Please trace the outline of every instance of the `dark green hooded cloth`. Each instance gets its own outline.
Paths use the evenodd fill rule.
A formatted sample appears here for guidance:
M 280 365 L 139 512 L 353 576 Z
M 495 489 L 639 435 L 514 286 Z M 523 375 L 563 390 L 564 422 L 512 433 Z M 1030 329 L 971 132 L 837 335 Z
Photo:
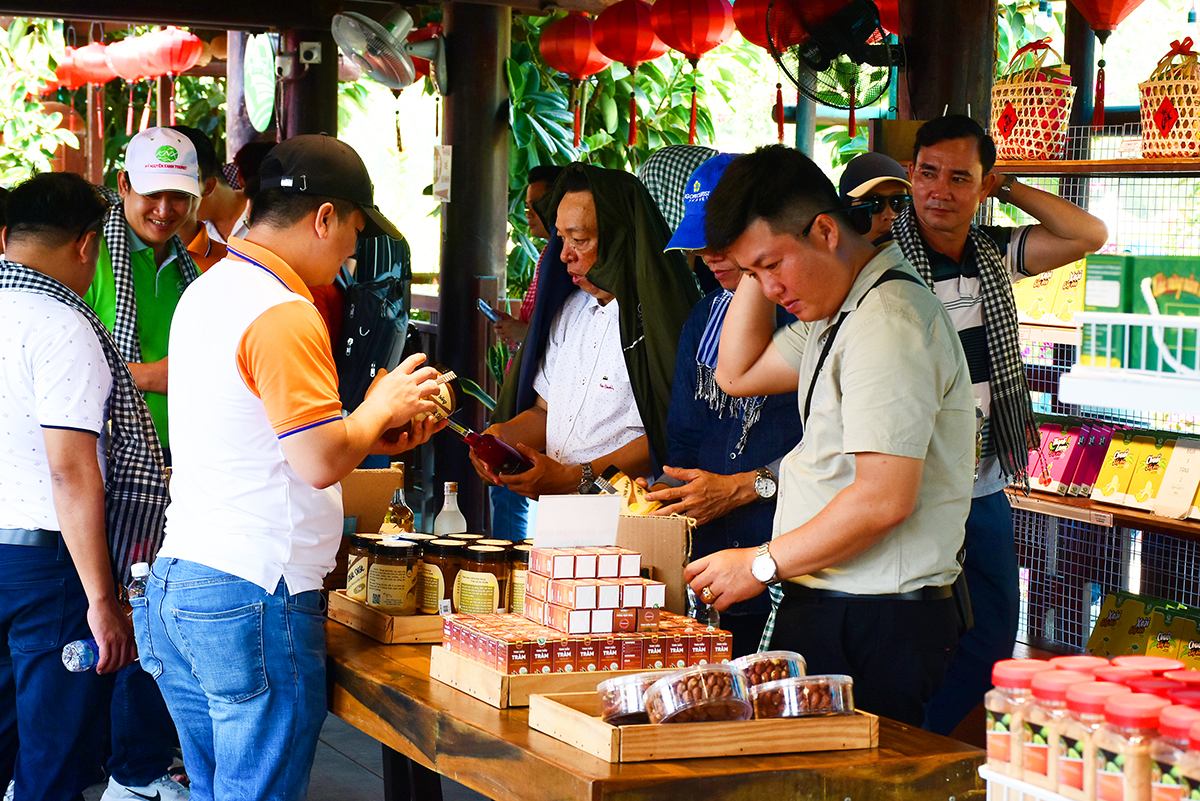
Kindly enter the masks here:
M 537 299 L 525 343 L 511 367 L 492 420 L 502 423 L 534 404 L 533 380 L 542 359 L 553 318 L 575 287 L 560 258 L 562 243 L 553 225 L 569 174 L 582 172 L 592 190 L 598 221 L 597 261 L 587 275 L 588 280 L 617 298 L 622 346 L 640 416 L 647 433 L 654 470 L 659 471 L 667 453 L 666 424 L 678 339 L 691 307 L 701 298 L 698 286 L 680 251 L 662 252 L 672 234 L 651 196 L 634 174 L 577 163 L 568 166 L 554 186 L 535 206 L 552 235 L 541 263 Z

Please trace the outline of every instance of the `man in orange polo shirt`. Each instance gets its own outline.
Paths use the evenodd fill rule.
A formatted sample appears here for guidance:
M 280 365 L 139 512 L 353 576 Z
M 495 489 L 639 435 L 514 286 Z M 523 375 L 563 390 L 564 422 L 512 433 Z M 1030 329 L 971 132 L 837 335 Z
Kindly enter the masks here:
M 194 204 L 178 233 L 192 259 L 201 273 L 225 257 L 227 252 L 225 244 L 211 237 L 208 228 L 199 217 L 206 200 L 215 192 L 220 181 L 225 181 L 215 148 L 209 137 L 200 130 L 191 126 L 177 125 L 170 128 L 186 136 L 195 147 L 199 172 L 201 195 L 199 204 Z

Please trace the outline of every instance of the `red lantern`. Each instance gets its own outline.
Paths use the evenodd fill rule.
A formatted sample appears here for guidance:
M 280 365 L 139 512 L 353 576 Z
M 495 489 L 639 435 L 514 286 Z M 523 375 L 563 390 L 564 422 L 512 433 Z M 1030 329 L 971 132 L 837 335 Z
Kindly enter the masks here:
M 1105 62 L 1103 58 L 1103 47 L 1112 31 L 1145 0 L 1071 0 L 1072 3 L 1085 18 L 1101 43 L 1102 54 L 1098 64 L 1092 126 L 1103 126 L 1105 109 L 1104 102 Z
M 67 46 L 64 55 L 56 67 L 56 82 L 58 87 L 70 90 L 76 89 L 86 82 L 78 72 L 74 60 L 75 48 Z
M 119 77 L 126 81 L 129 87 L 129 100 L 127 108 L 127 136 L 133 135 L 134 100 L 134 84 L 146 77 L 148 69 L 139 37 L 129 37 L 110 44 L 105 52 L 109 65 Z
M 172 77 L 191 68 L 201 56 L 202 43 L 198 36 L 187 32 L 173 26 L 169 26 L 164 30 L 145 35 L 152 76 L 167 75 Z M 175 115 L 175 102 L 172 82 L 170 93 L 170 117 L 173 122 Z
M 654 30 L 668 46 L 683 53 L 687 57 L 693 68 L 692 106 L 689 133 L 689 144 L 695 144 L 696 112 L 696 94 L 695 73 L 701 56 L 724 42 L 732 35 L 734 28 L 733 9 L 728 0 L 658 0 L 653 7 L 651 20 Z
M 571 80 L 572 105 L 574 109 L 574 146 L 579 147 L 581 128 L 581 113 L 578 94 L 579 83 L 585 78 L 606 69 L 612 62 L 598 50 L 593 39 L 593 21 L 582 12 L 572 11 L 565 17 L 547 26 L 542 31 L 539 43 L 539 49 L 544 60 L 552 68 L 567 75 Z
M 655 33 L 651 24 L 651 6 L 643 0 L 623 0 L 603 10 L 595 22 L 593 32 L 596 45 L 602 54 L 622 63 L 631 70 L 631 85 L 628 145 L 633 146 L 636 142 L 636 69 L 642 63 L 658 58 L 667 52 L 668 48 Z
M 898 0 L 876 0 L 876 4 L 879 12 L 881 26 L 886 32 L 898 35 L 901 33 L 901 25 Z
M 93 42 L 87 46 L 74 51 L 74 63 L 77 74 L 82 78 L 83 82 L 99 85 L 107 83 L 117 77 L 116 73 L 108 63 L 106 56 L 106 46 L 99 42 Z
M 771 49 L 767 32 L 768 12 L 771 3 L 770 0 L 737 0 L 733 5 L 733 14 L 735 26 L 745 39 L 755 45 L 764 49 Z M 776 10 L 780 7 L 777 3 Z

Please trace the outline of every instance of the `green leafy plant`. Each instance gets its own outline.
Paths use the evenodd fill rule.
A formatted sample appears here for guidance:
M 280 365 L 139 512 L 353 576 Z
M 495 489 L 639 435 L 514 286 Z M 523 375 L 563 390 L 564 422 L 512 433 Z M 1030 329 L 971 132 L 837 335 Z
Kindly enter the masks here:
M 867 136 L 867 127 L 857 126 L 857 135 L 852 137 L 845 126 L 830 126 L 822 137 L 822 141 L 831 146 L 831 166 L 835 168 L 846 163 L 869 150 L 869 144 Z
M 55 78 L 54 69 L 64 47 L 60 24 L 52 20 L 33 20 L 14 18 L 7 29 L 0 28 L 0 70 L 3 74 L 0 96 L 0 184 L 11 186 L 24 180 L 34 173 L 51 171 L 54 152 L 61 146 L 78 147 L 78 139 L 70 131 L 56 128 L 63 118 L 59 113 L 46 114 L 38 97 L 40 91 Z

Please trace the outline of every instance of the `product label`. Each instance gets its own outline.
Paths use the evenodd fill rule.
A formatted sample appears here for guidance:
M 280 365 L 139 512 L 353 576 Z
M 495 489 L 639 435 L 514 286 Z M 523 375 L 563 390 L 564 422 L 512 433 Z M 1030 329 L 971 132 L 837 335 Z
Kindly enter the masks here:
M 1048 776 L 1049 730 L 1047 726 L 1026 721 L 1025 726 L 1025 740 L 1023 748 L 1023 766 L 1025 771 L 1035 773 L 1042 776 Z
M 349 597 L 362 602 L 367 602 L 367 571 L 369 558 L 365 555 L 356 556 L 351 555 L 348 562 L 346 590 Z
M 524 614 L 524 601 L 526 589 L 526 581 L 527 571 L 514 569 L 512 572 L 512 580 L 510 612 L 516 614 Z
M 438 614 L 441 602 L 445 593 L 445 585 L 443 573 L 437 565 L 422 563 L 419 575 L 420 593 L 419 609 L 423 614 Z
M 461 570 L 456 577 L 453 589 L 454 606 L 460 613 L 479 614 L 489 614 L 496 613 L 500 607 L 499 584 L 496 577 L 489 573 L 476 572 Z
M 1180 778 L 1181 797 L 1190 801 L 1193 799 L 1200 799 L 1200 775 L 1195 776 L 1187 774 L 1182 774 Z
M 994 762 L 1009 763 L 1011 758 L 1011 734 L 1009 728 L 1012 722 L 1012 716 L 1006 713 L 998 715 L 991 710 L 986 710 L 986 748 L 988 759 Z
M 368 578 L 368 605 L 394 610 L 396 614 L 410 614 L 416 611 L 416 570 L 412 568 L 374 563 L 370 568 Z
M 1097 749 L 1097 779 L 1096 796 L 1099 801 L 1124 801 L 1124 795 L 1126 756 L 1106 749 Z
M 1060 787 L 1066 786 L 1081 791 L 1083 790 L 1083 741 L 1061 735 L 1060 739 L 1061 749 L 1059 758 L 1058 781 Z
M 1151 801 L 1181 801 L 1184 797 L 1184 777 L 1176 764 L 1154 760 L 1151 765 Z

